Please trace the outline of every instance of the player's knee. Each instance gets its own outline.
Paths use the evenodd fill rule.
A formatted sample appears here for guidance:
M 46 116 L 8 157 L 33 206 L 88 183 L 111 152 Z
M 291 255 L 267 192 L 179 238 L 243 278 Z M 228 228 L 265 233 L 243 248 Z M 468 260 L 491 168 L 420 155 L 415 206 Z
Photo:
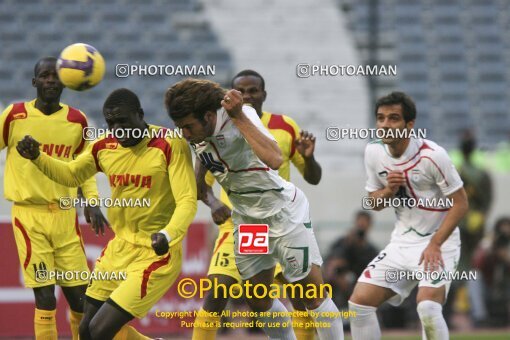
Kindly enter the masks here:
M 68 287 L 64 287 L 62 288 L 65 294 L 67 300 L 71 309 L 72 310 L 79 313 L 83 313 L 84 301 L 85 294 L 87 286 L 85 285 L 80 285 L 82 286 Z
M 301 299 L 293 298 L 289 298 L 289 299 L 294 310 L 302 311 L 306 311 L 306 306 L 302 300 Z M 288 294 L 287 296 L 289 296 Z
M 351 302 L 358 305 L 367 305 L 369 304 L 366 298 L 362 295 L 357 293 L 356 290 L 352 293 L 352 294 L 349 299 L 349 302 Z
M 314 310 L 318 308 L 324 301 L 326 299 L 322 298 L 317 298 L 313 299 L 303 299 L 302 302 L 308 311 L 309 310 Z
M 434 301 L 429 300 L 425 300 L 420 302 L 419 302 L 417 306 L 417 310 L 420 320 L 425 324 L 430 323 L 434 318 L 438 317 L 442 317 L 442 305 Z
M 267 311 L 271 308 L 272 304 L 272 299 L 268 298 L 264 298 L 262 299 L 250 299 L 249 298 L 248 303 L 253 311 L 258 313 Z
M 353 315 L 350 319 L 352 324 L 356 325 L 357 324 L 362 325 L 366 323 L 366 321 L 371 319 L 376 316 L 377 308 L 371 306 L 358 304 L 350 300 L 348 302 L 350 315 Z
M 82 339 L 86 340 L 91 338 L 91 336 L 89 330 L 89 324 L 90 320 L 83 318 L 79 326 L 79 333 L 80 339 Z
M 34 290 L 36 307 L 39 309 L 50 310 L 54 310 L 56 307 L 56 299 L 53 291 L 47 290 Z
M 203 308 L 208 311 L 211 312 L 217 312 L 219 313 L 223 311 L 227 305 L 228 299 L 216 297 L 213 291 L 209 291 L 205 297 L 204 302 Z
M 91 339 L 101 339 L 105 338 L 104 334 L 105 335 L 107 331 L 107 324 L 103 322 L 97 318 L 93 318 L 89 323 L 88 326 L 88 330 Z

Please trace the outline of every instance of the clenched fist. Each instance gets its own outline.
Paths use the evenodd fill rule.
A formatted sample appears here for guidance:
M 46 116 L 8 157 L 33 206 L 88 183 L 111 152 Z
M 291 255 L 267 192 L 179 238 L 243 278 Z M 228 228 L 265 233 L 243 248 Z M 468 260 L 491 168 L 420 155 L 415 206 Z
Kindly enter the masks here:
M 30 160 L 34 160 L 39 157 L 40 153 L 39 146 L 41 145 L 37 141 L 27 134 L 22 140 L 18 142 L 16 148 L 20 155 L 25 158 Z
M 227 112 L 229 116 L 233 118 L 237 118 L 242 112 L 243 99 L 242 96 L 241 92 L 240 92 L 236 90 L 229 90 L 226 94 L 221 102 L 221 104 L 223 107 Z
M 169 246 L 168 241 L 166 237 L 163 233 L 152 233 L 151 238 L 152 243 L 151 245 L 157 255 L 160 256 L 166 254 L 169 250 Z

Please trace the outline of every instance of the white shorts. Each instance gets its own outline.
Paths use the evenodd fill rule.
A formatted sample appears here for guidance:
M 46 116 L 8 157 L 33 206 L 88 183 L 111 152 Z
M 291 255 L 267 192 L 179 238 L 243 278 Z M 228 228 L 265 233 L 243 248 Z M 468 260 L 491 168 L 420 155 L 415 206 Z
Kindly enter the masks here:
M 428 287 L 437 288 L 445 286 L 445 302 L 452 280 L 440 279 L 433 280 L 434 276 L 430 275 L 423 275 L 423 263 L 418 265 L 422 253 L 428 244 L 409 246 L 390 243 L 385 249 L 380 252 L 378 256 L 374 258 L 359 277 L 357 281 L 391 289 L 397 294 L 387 301 L 394 306 L 400 305 L 409 295 L 416 285 L 420 287 Z M 445 265 L 444 272 L 455 272 L 460 258 L 460 247 L 454 248 L 442 247 L 442 257 Z M 422 278 L 420 281 L 403 279 L 398 281 L 397 276 L 402 272 L 417 272 L 419 271 L 421 275 L 414 274 L 416 278 Z
M 265 219 L 256 219 L 233 212 L 232 217 L 234 224 L 234 239 L 236 264 L 243 280 L 249 279 L 262 271 L 275 267 L 276 263 L 280 263 L 283 270 L 283 275 L 288 282 L 295 282 L 304 278 L 309 274 L 312 264 L 322 265 L 322 260 L 311 224 L 310 219 L 308 200 L 302 191 L 297 188 L 296 196 L 278 213 Z M 238 238 L 238 228 L 240 224 L 269 224 L 269 254 L 239 254 Z M 280 231 L 285 230 L 285 234 L 278 236 L 272 236 L 271 229 L 273 228 Z

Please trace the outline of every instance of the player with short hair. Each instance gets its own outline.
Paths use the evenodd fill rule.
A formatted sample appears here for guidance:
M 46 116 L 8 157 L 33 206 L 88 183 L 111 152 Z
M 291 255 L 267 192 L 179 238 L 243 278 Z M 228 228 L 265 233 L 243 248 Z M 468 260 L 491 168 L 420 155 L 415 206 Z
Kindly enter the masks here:
M 37 98 L 31 101 L 15 103 L 8 106 L 0 117 L 0 150 L 7 147 L 7 156 L 5 170 L 5 198 L 14 203 L 12 209 L 12 225 L 26 287 L 33 288 L 35 299 L 34 331 L 36 339 L 57 339 L 55 283 L 60 285 L 70 307 L 70 324 L 74 339 L 78 338 L 78 328 L 83 312 L 83 299 L 88 281 L 77 279 L 67 280 L 48 276 L 48 272 L 63 271 L 88 271 L 87 261 L 81 236 L 76 209 L 61 210 L 59 206 L 59 198 L 76 197 L 79 184 L 86 198 L 98 198 L 95 178 L 85 178 L 73 188 L 62 186 L 41 175 L 37 167 L 18 155 L 14 150 L 17 141 L 28 133 L 40 140 L 43 153 L 65 162 L 69 162 L 85 148 L 86 143 L 83 137 L 83 130 L 88 125 L 86 115 L 80 110 L 59 102 L 64 87 L 57 76 L 55 57 L 43 57 L 35 63 L 32 84 L 37 90 Z M 84 209 L 87 221 L 92 223 L 96 233 L 102 232 L 107 222 L 98 207 Z
M 205 80 L 187 79 L 174 85 L 166 92 L 165 103 L 168 112 L 177 127 L 181 128 L 184 136 L 191 144 L 197 157 L 205 168 L 210 170 L 228 195 L 233 206 L 232 218 L 234 225 L 234 241 L 238 250 L 238 228 L 240 224 L 269 224 L 269 254 L 235 254 L 236 264 L 243 280 L 253 285 L 262 284 L 268 289 L 273 280 L 275 266 L 278 261 L 282 264 L 284 277 L 290 282 L 305 286 L 309 284 L 318 288 L 323 283 L 320 267 L 322 260 L 311 226 L 308 202 L 304 193 L 292 184 L 281 178 L 276 171 L 284 161 L 281 152 L 274 138 L 263 125 L 255 110 L 249 106 L 243 106 L 242 94 L 234 89 L 226 92 L 216 83 Z M 296 339 L 291 327 L 272 328 L 267 325 L 269 321 L 290 325 L 290 317 L 286 316 L 287 309 L 279 300 L 266 296 L 259 298 L 248 298 L 248 303 L 254 312 L 268 312 L 258 318 L 264 325 L 263 330 L 272 339 Z M 328 322 L 330 327 L 317 328 L 320 339 L 343 339 L 342 325 L 339 319 L 330 317 L 331 313 L 339 312 L 330 297 L 303 297 L 303 302 L 308 310 L 312 310 L 319 315 L 315 320 L 321 322 Z
M 382 338 L 375 310 L 385 301 L 397 306 L 408 296 L 414 287 L 418 284 L 417 309 L 422 325 L 424 339 L 448 339 L 448 329 L 442 314 L 442 305 L 445 301 L 451 282 L 445 278 L 434 280 L 432 275 L 424 276 L 422 281 L 394 279 L 399 272 L 430 272 L 434 271 L 455 272 L 460 254 L 460 240 L 457 225 L 468 209 L 468 203 L 461 179 L 444 149 L 432 141 L 407 136 L 411 138 L 386 138 L 370 143 L 365 149 L 365 165 L 368 177 L 366 187 L 370 197 L 379 200 L 374 210 L 381 210 L 388 204 L 383 199 L 399 199 L 404 203 L 409 197 L 424 202 L 437 202 L 436 206 L 419 205 L 415 207 L 401 205 L 395 208 L 397 219 L 390 243 L 367 267 L 359 278 L 349 302 L 349 309 L 357 314 L 350 320 L 353 339 L 368 340 Z M 393 132 L 413 129 L 416 117 L 416 108 L 411 98 L 402 92 L 394 92 L 377 100 L 375 113 L 377 128 Z M 453 200 L 453 206 L 447 209 L 446 198 Z
M 244 103 L 249 104 L 254 108 L 263 124 L 277 141 L 278 146 L 282 152 L 283 162 L 278 171 L 279 175 L 285 180 L 290 181 L 290 162 L 295 166 L 309 184 L 318 184 L 321 178 L 321 169 L 314 157 L 315 137 L 306 131 L 302 131 L 293 119 L 285 115 L 278 115 L 262 110 L 262 106 L 267 96 L 264 79 L 258 72 L 251 70 L 242 70 L 232 80 L 232 88 L 242 93 Z M 243 282 L 235 264 L 233 231 L 234 227 L 231 217 L 232 206 L 225 191 L 221 189 L 220 200 L 215 197 L 212 188 L 214 177 L 209 170 L 205 178 L 205 188 L 203 193 L 199 189 L 199 197 L 211 208 L 211 212 L 214 222 L 219 225 L 219 233 L 215 243 L 208 273 L 208 277 L 213 283 L 215 279 L 220 284 L 225 285 L 227 290 L 233 284 Z M 220 314 L 226 307 L 229 300 L 215 297 L 211 289 L 205 297 L 203 307 L 197 317 L 193 333 L 193 340 L 214 339 L 218 330 L 220 317 L 205 312 L 211 312 Z M 313 339 L 315 332 L 314 327 L 295 327 L 294 331 L 298 340 Z M 311 317 L 293 316 L 293 324 L 300 324 L 309 325 L 314 322 Z M 294 308 L 301 311 L 306 311 L 305 305 L 297 299 L 289 298 Z M 280 282 L 285 283 L 280 264 L 276 264 L 275 277 Z M 200 189 L 202 180 L 198 179 L 197 184 Z M 207 324 L 212 326 L 203 327 Z
M 119 89 L 112 92 L 104 103 L 103 113 L 109 129 L 118 137 L 117 131 L 139 129 L 142 133 L 138 139 L 132 134 L 125 133 L 123 138 L 104 136 L 94 142 L 75 160 L 69 163 L 58 162 L 39 152 L 38 143 L 28 136 L 19 143 L 18 151 L 23 157 L 28 158 L 47 176 L 63 185 L 72 186 L 101 171 L 108 177 L 112 193 L 112 200 L 135 199 L 150 199 L 150 207 L 112 207 L 107 211 L 115 237 L 109 242 L 96 262 L 95 272 L 100 273 L 126 272 L 126 281 L 110 280 L 92 280 L 86 292 L 85 314 L 80 327 L 80 339 L 143 339 L 147 339 L 132 328 L 123 326 L 135 317 L 142 318 L 169 289 L 180 273 L 182 260 L 182 241 L 195 215 L 197 206 L 196 185 L 189 147 L 183 138 L 165 138 L 161 132 L 163 128 L 147 124 L 138 97 L 128 89 Z

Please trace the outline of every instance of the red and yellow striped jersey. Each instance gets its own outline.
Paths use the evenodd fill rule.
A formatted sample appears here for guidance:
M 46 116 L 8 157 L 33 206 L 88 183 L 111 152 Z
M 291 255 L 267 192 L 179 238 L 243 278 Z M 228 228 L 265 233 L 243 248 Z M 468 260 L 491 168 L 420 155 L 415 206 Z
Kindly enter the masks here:
M 165 228 L 171 239 L 171 246 L 181 241 L 194 217 L 197 209 L 197 201 L 196 184 L 190 150 L 186 141 L 176 136 L 175 138 L 154 138 L 146 137 L 136 146 L 123 148 L 114 137 L 104 137 L 94 142 L 75 160 L 69 163 L 60 162 L 42 154 L 34 162 L 48 177 L 64 185 L 73 186 L 99 171 L 108 176 L 112 201 L 149 200 L 150 207 L 130 207 L 120 206 L 108 208 L 108 219 L 116 236 L 128 242 L 149 247 L 151 246 L 151 235 Z M 163 128 L 150 125 L 149 129 L 158 130 Z
M 262 123 L 275 138 L 279 147 L 282 152 L 283 162 L 278 170 L 279 176 L 288 181 L 290 181 L 290 163 L 292 162 L 301 174 L 304 175 L 305 163 L 304 159 L 295 148 L 295 142 L 299 137 L 300 129 L 296 122 L 291 118 L 285 115 L 279 115 L 263 111 L 261 119 Z M 225 191 L 221 188 L 220 200 L 232 210 L 232 205 Z M 215 177 L 208 171 L 206 175 L 206 183 L 210 186 L 214 185 Z
M 58 203 L 60 197 L 76 197 L 77 193 L 76 188 L 69 188 L 55 182 L 44 176 L 31 161 L 20 156 L 16 149 L 16 145 L 26 135 L 30 135 L 41 143 L 41 151 L 49 156 L 64 162 L 70 162 L 74 157 L 82 152 L 86 146 L 86 142 L 83 138 L 83 130 L 87 125 L 87 119 L 83 112 L 60 102 L 61 109 L 50 115 L 46 115 L 36 108 L 35 99 L 29 102 L 16 103 L 7 107 L 0 117 L 0 150 L 7 147 L 7 157 L 4 175 L 5 198 L 18 204 L 39 204 Z M 84 178 L 82 182 L 76 184 L 75 187 L 81 186 L 86 198 L 98 197 L 95 178 Z

